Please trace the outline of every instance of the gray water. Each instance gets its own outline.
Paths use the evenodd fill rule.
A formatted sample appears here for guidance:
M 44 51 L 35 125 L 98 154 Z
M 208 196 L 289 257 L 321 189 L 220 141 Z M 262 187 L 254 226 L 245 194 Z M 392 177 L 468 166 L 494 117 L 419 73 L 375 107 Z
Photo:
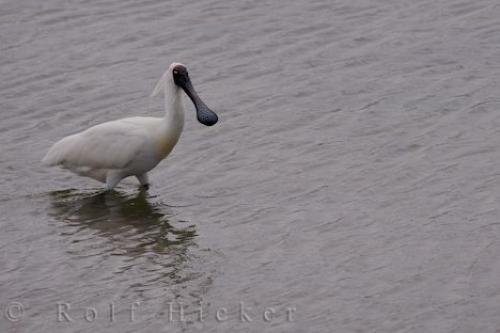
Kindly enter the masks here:
M 500 169 L 500 6 L 496 0 L 292 1 L 78 1 L 9 1 L 0 3 L 0 185 L 0 332 L 497 332 L 500 328 Z M 55 140 L 102 122 L 132 115 L 163 116 L 162 100 L 147 97 L 162 73 L 172 61 L 184 62 L 201 97 L 219 114 L 220 122 L 210 129 L 197 123 L 192 105 L 188 103 L 185 130 L 174 152 L 151 173 L 152 188 L 146 193 L 138 190 L 134 180 L 122 182 L 116 192 L 104 194 L 100 183 L 41 165 L 39 161 Z

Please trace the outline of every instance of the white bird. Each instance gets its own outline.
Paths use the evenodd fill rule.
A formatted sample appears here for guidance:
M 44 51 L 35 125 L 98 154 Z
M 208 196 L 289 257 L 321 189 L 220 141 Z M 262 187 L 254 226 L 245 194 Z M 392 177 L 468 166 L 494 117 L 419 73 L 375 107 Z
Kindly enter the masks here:
M 111 190 L 123 179 L 130 176 L 135 176 L 143 187 L 149 188 L 149 182 L 147 173 L 169 154 L 177 143 L 183 129 L 184 121 L 184 112 L 181 89 L 189 96 L 195 106 L 198 121 L 207 126 L 213 126 L 218 120 L 217 115 L 206 106 L 197 94 L 192 85 L 186 67 L 179 63 L 172 63 L 160 79 L 150 96 L 155 96 L 164 93 L 166 114 L 163 118 L 149 117 L 131 117 L 103 123 L 76 134 L 68 136 L 55 143 L 42 160 L 44 164 L 52 166 L 58 165 L 79 175 L 89 177 L 104 183 L 107 190 Z

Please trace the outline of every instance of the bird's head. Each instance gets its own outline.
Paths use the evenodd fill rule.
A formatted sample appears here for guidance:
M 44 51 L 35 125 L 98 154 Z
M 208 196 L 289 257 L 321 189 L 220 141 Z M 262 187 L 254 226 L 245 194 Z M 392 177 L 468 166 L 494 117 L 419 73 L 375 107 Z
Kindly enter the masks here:
M 195 107 L 198 121 L 207 126 L 211 126 L 217 123 L 218 117 L 216 113 L 209 109 L 196 92 L 191 82 L 186 66 L 180 63 L 172 63 L 169 68 L 159 81 L 153 92 L 152 96 L 157 95 L 160 91 L 166 87 L 168 82 L 173 83 L 173 87 L 182 89 L 186 93 L 193 103 Z

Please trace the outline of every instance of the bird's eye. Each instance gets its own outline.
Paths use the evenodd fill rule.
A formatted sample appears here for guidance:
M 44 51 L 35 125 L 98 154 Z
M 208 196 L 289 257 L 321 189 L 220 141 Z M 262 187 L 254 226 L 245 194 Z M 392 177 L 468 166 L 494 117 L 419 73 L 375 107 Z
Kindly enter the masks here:
M 179 73 L 176 69 L 175 71 L 174 69 L 173 74 L 177 74 L 176 75 Z

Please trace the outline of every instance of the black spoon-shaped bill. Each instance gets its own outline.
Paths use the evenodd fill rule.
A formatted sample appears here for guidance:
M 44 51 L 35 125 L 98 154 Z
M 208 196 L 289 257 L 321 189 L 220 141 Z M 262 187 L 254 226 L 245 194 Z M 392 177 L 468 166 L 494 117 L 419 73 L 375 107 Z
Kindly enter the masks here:
M 206 105 L 201 99 L 196 92 L 191 82 L 187 71 L 185 67 L 180 65 L 173 68 L 173 75 L 175 84 L 182 88 L 194 104 L 197 114 L 197 118 L 199 122 L 207 126 L 211 126 L 217 123 L 218 117 L 216 113 L 209 109 Z

